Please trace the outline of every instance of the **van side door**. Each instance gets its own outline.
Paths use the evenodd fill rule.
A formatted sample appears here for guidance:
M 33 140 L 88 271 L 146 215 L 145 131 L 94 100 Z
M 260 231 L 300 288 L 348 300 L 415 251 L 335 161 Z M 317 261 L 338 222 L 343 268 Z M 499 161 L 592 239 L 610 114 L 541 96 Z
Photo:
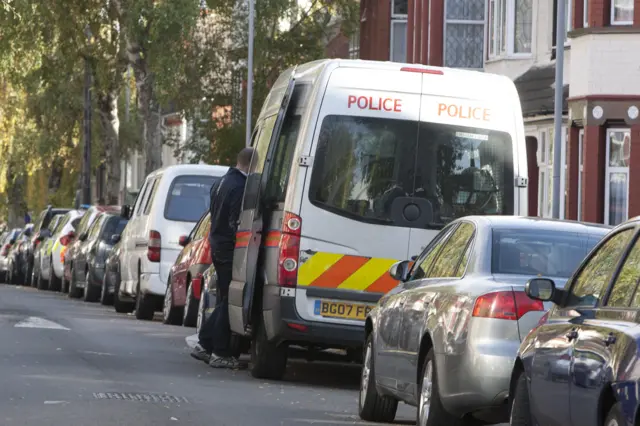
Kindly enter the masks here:
M 245 335 L 250 321 L 255 288 L 254 284 L 259 264 L 259 257 L 265 223 L 263 201 L 261 196 L 264 191 L 270 171 L 276 142 L 279 138 L 284 120 L 295 85 L 294 72 L 290 76 L 286 90 L 279 92 L 271 92 L 265 102 L 266 106 L 279 102 L 280 107 L 276 113 L 261 120 L 259 134 L 255 134 L 253 146 L 255 150 L 252 160 L 245 188 L 242 210 L 239 221 L 233 260 L 232 280 L 229 290 L 229 317 L 232 331 L 241 335 Z

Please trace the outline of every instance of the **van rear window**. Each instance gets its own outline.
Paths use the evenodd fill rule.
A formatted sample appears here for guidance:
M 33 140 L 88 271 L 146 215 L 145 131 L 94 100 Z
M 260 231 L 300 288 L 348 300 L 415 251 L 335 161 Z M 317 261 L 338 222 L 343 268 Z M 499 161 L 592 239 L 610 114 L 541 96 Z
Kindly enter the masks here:
M 309 195 L 311 202 L 318 207 L 359 221 L 407 227 L 406 222 L 397 221 L 397 212 L 392 214 L 394 200 L 400 197 L 410 197 L 428 200 L 433 210 L 433 218 L 428 227 L 439 228 L 457 218 L 474 214 L 484 215 L 493 214 L 508 215 L 514 212 L 514 182 L 512 141 L 507 133 L 481 129 L 432 123 L 377 118 L 333 115 L 324 118 L 315 155 Z
M 164 215 L 165 219 L 174 221 L 189 222 L 197 222 L 209 208 L 210 202 L 210 190 L 214 183 L 220 179 L 220 177 L 199 175 L 186 175 L 176 177 L 173 181 L 166 200 Z

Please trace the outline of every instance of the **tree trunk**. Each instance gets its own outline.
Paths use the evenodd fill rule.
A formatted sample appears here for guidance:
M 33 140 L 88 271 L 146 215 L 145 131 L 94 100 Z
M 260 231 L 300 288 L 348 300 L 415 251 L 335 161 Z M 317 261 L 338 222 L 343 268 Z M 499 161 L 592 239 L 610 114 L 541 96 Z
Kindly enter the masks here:
M 154 101 L 153 76 L 148 72 L 146 62 L 142 59 L 137 61 L 134 68 L 134 72 L 136 79 L 138 110 L 140 114 L 142 123 L 142 140 L 144 148 L 145 164 L 145 176 L 158 168 L 162 167 L 162 141 L 160 137 L 159 130 L 160 118 L 158 109 Z
M 27 211 L 27 207 L 24 196 L 26 187 L 26 180 L 24 175 L 16 173 L 15 163 L 9 166 L 7 178 L 9 182 L 9 187 L 7 193 L 7 197 L 9 201 L 8 206 L 8 216 L 7 218 L 8 228 L 11 229 L 24 226 L 24 216 Z
M 101 123 L 104 131 L 104 138 L 103 145 L 105 150 L 106 164 L 106 172 L 104 202 L 108 205 L 115 205 L 119 203 L 121 177 L 119 139 L 119 128 L 120 124 L 118 114 L 118 95 L 117 90 L 99 94 L 98 103 Z

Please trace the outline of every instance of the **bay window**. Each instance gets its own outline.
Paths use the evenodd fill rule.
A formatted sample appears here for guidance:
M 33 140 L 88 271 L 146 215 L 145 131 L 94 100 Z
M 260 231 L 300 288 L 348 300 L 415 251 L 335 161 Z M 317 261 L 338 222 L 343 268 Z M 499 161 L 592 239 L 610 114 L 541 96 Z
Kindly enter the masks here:
M 554 150 L 554 128 L 543 129 L 539 135 L 538 156 L 539 178 L 538 193 L 538 216 L 548 218 L 553 217 L 553 172 Z M 566 185 L 568 171 L 566 149 L 568 137 L 568 127 L 563 127 L 561 143 L 561 164 L 563 164 L 560 175 L 560 189 L 559 218 L 563 219 L 565 216 L 565 202 L 567 194 Z
M 446 0 L 445 5 L 444 40 L 444 66 L 449 67 L 475 69 L 483 69 L 484 40 L 485 36 L 485 0 Z
M 489 59 L 499 58 L 507 56 L 530 55 L 532 50 L 533 0 L 489 0 L 488 7 L 489 36 L 488 39 L 488 55 Z
M 634 0 L 611 0 L 611 25 L 633 25 L 634 5 Z
M 628 220 L 629 171 L 630 145 L 630 129 L 608 129 L 606 143 L 606 163 L 605 186 L 605 223 L 614 226 Z

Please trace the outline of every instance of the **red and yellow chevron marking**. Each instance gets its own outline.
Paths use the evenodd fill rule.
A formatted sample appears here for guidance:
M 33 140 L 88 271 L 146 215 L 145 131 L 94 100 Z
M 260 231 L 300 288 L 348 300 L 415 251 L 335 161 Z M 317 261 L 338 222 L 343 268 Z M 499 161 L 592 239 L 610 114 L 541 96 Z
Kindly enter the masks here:
M 235 246 L 236 248 L 240 248 L 247 247 L 249 243 L 251 236 L 251 232 L 249 231 L 240 231 L 236 233 L 236 242 Z
M 363 291 L 375 293 L 385 293 L 397 286 L 398 282 L 388 274 L 389 268 L 398 260 L 392 259 L 373 258 L 322 252 L 318 252 L 312 256 L 298 268 L 298 287 L 316 287 L 357 291 Z
M 280 243 L 281 236 L 281 232 L 276 230 L 270 230 L 272 231 L 268 231 L 265 239 L 263 245 L 267 247 L 278 247 Z

